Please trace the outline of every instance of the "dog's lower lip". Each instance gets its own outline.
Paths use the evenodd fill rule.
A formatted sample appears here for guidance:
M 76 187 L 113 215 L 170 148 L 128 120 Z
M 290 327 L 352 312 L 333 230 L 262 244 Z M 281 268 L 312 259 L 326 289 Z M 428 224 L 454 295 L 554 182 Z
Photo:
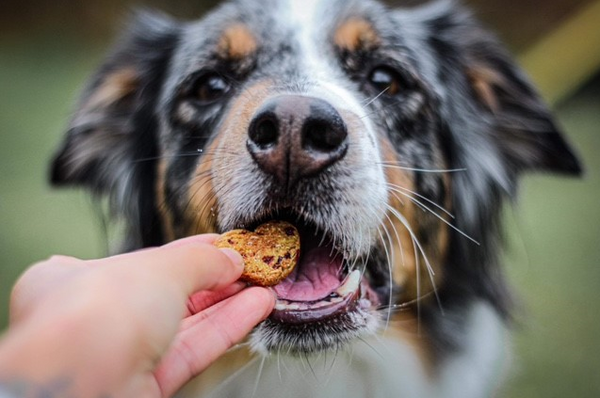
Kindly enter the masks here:
M 331 297 L 316 301 L 291 301 L 283 299 L 278 299 L 273 312 L 270 317 L 274 320 L 287 323 L 304 323 L 324 320 L 334 316 L 339 313 L 352 311 L 358 305 L 373 305 L 373 298 L 369 291 L 370 289 L 364 280 L 361 281 L 361 271 L 355 270 L 348 275 L 344 282 L 334 293 Z M 361 302 L 363 298 L 367 298 L 368 302 Z
M 304 323 L 322 320 L 329 318 L 342 311 L 347 311 L 352 309 L 351 307 L 357 302 L 357 298 L 359 291 L 354 292 L 354 293 L 342 298 L 338 298 L 335 302 L 332 301 L 328 302 L 324 300 L 320 302 L 295 304 L 299 309 L 289 309 L 292 305 L 283 305 L 278 301 L 276 308 L 271 315 L 271 319 L 287 323 Z M 286 307 L 286 309 L 277 309 L 279 308 Z M 299 308 L 303 306 L 306 308 Z
M 329 297 L 324 299 L 311 301 L 304 301 L 288 300 L 279 298 L 275 307 L 276 310 L 287 310 L 306 309 L 310 308 L 315 309 L 331 304 L 339 303 L 355 293 L 358 289 L 360 282 L 360 272 L 356 270 L 349 274 L 343 284 L 338 287 L 335 291 L 331 293 Z

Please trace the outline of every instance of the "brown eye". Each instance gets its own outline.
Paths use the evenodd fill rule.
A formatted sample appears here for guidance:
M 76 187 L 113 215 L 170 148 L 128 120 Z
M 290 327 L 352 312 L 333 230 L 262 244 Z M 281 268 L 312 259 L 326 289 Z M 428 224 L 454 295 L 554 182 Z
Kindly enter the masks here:
M 385 66 L 381 66 L 373 69 L 370 73 L 368 77 L 368 81 L 374 88 L 380 92 L 384 92 L 386 95 L 393 96 L 398 94 L 401 89 L 400 78 L 397 72 L 390 68 Z
M 201 77 L 198 81 L 196 91 L 196 95 L 198 100 L 205 103 L 210 103 L 219 99 L 230 91 L 231 87 L 229 83 L 221 76 L 215 73 L 210 73 Z

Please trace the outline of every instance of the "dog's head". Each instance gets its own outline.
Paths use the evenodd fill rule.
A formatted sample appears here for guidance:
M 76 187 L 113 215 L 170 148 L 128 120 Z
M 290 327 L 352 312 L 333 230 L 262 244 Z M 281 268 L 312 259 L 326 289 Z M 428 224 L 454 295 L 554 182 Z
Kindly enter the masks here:
M 252 227 L 271 219 L 284 219 L 296 225 L 301 233 L 302 251 L 300 263 L 292 275 L 274 289 L 280 297 L 274 312 L 253 334 L 258 349 L 307 352 L 338 347 L 346 341 L 382 327 L 394 306 L 417 302 L 425 324 L 443 309 L 458 308 L 479 297 L 505 312 L 505 288 L 497 266 L 497 230 L 501 201 L 513 195 L 521 172 L 534 169 L 577 174 L 581 168 L 536 92 L 499 43 L 463 10 L 450 3 L 438 3 L 415 10 L 393 10 L 375 2 L 330 0 L 240 1 L 229 2 L 196 23 L 180 23 L 155 14 L 142 13 L 84 91 L 64 144 L 53 163 L 52 180 L 55 184 L 80 184 L 109 197 L 115 216 L 127 222 L 127 250 L 159 244 L 188 235 Z

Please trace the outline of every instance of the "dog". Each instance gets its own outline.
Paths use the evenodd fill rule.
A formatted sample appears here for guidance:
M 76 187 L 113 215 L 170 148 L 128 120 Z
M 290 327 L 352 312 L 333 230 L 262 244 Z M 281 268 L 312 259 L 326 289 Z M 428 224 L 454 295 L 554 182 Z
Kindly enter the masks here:
M 251 333 L 248 343 L 235 348 L 181 392 L 185 395 L 309 397 L 480 397 L 492 395 L 508 362 L 505 331 L 511 319 L 513 303 L 499 260 L 501 248 L 501 210 L 504 202 L 515 200 L 520 175 L 533 170 L 579 176 L 582 166 L 529 81 L 494 35 L 479 24 L 467 9 L 451 1 L 440 1 L 408 9 L 395 9 L 371 0 L 232 0 L 195 22 L 180 22 L 155 12 L 141 11 L 83 91 L 65 138 L 51 165 L 51 182 L 57 186 L 78 185 L 109 201 L 110 215 L 124 227 L 122 252 L 155 246 L 190 235 L 242 228 L 251 229 L 268 220 L 285 220 L 300 230 L 302 255 L 296 270 L 273 290 L 279 295 L 274 312 Z

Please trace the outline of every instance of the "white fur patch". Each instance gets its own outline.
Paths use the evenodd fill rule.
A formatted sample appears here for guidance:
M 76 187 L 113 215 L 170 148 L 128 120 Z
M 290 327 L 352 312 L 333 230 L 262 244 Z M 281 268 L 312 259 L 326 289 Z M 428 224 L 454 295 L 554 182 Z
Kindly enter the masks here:
M 471 309 L 464 347 L 463 351 L 447 360 L 440 373 L 437 392 L 435 396 L 448 398 L 491 397 L 504 377 L 510 361 L 507 332 L 501 320 L 495 311 L 489 305 L 481 304 L 475 304 Z
M 400 340 L 379 336 L 366 337 L 361 341 L 356 341 L 343 350 L 299 358 L 289 356 L 284 353 L 259 356 L 238 372 L 222 382 L 217 389 L 212 391 L 209 397 L 228 397 L 331 398 L 335 397 L 352 398 L 377 397 L 428 398 L 477 398 L 494 396 L 494 391 L 502 379 L 509 362 L 505 328 L 494 310 L 488 304 L 478 303 L 471 308 L 466 330 L 464 350 L 446 359 L 438 371 L 432 374 L 426 370 L 412 346 Z M 186 389 L 183 397 L 198 397 L 191 389 Z
M 286 13 L 296 39 L 300 45 L 301 53 L 299 60 L 302 64 L 301 69 L 314 85 L 315 96 L 330 101 L 336 108 L 352 112 L 360 116 L 364 116 L 364 109 L 358 101 L 355 94 L 344 88 L 343 83 L 336 78 L 337 74 L 334 65 L 330 64 L 331 53 L 325 52 L 321 36 L 323 32 L 322 24 L 325 11 L 323 0 L 288 0 Z M 372 131 L 372 126 L 367 127 Z M 308 95 L 313 94 L 309 91 Z
M 260 357 L 249 366 L 245 368 L 233 378 L 212 392 L 209 397 L 238 397 L 323 398 L 405 397 L 410 398 L 425 398 L 430 396 L 427 377 L 418 358 L 409 346 L 399 342 L 383 338 L 365 338 L 364 341 L 359 341 L 338 352 L 330 352 L 304 358 L 293 357 L 283 354 L 272 354 L 264 358 L 264 363 Z

